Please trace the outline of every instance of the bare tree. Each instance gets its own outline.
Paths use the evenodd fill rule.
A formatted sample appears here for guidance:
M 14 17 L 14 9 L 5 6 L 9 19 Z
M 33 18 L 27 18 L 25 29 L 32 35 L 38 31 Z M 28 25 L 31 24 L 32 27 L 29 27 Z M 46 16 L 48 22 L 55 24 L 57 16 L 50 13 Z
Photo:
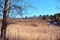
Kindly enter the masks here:
M 4 11 L 3 10 L 4 15 L 3 13 L 3 18 L 1 30 L 1 34 L 2 40 L 6 40 L 6 32 L 7 22 L 7 18 L 6 14 L 8 9 L 8 0 L 5 0 Z
M 0 2 L 0 8 L 2 8 L 2 10 L 0 10 L 0 13 L 2 11 L 2 14 L 3 14 L 3 21 L 2 21 L 2 27 L 1 27 L 1 38 L 2 38 L 2 40 L 6 40 L 6 28 L 7 28 L 8 19 L 9 17 L 16 17 L 16 15 L 20 15 L 21 16 L 23 15 L 23 10 L 26 10 L 26 7 L 31 7 L 35 9 L 33 6 L 31 6 L 32 5 L 27 3 L 27 2 L 24 1 L 24 0 L 3 0 L 3 1 L 1 0 Z M 16 2 L 19 2 L 20 3 L 21 1 L 22 5 L 21 4 L 16 4 Z M 28 5 L 25 5 L 25 4 L 28 4 Z M 14 13 L 14 11 L 17 13 Z M 24 5 L 23 3 L 25 3 Z M 2 2 L 1 1 L 2 1 Z M 3 5 L 2 4 L 3 4 Z M 4 6 L 3 5 L 4 5 Z M 29 6 L 28 5 L 29 5 Z

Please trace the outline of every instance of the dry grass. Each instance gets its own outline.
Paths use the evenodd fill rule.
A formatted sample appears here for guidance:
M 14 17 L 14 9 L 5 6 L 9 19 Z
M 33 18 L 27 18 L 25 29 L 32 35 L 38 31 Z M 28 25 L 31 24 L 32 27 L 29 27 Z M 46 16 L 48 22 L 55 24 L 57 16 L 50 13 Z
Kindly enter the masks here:
M 60 29 L 58 28 L 59 29 L 52 27 L 33 27 L 21 26 L 17 24 L 13 24 L 15 25 L 9 25 L 7 29 L 7 37 L 11 40 L 58 40 L 59 39 L 60 40 L 59 38 L 60 36 L 59 31 Z
M 50 24 L 48 28 L 48 26 L 47 22 L 46 22 L 42 20 L 36 20 L 38 19 L 35 20 L 35 19 L 31 21 L 31 19 L 29 23 L 29 20 L 25 20 L 27 21 L 23 20 L 20 22 L 20 23 L 8 25 L 7 30 L 7 38 L 10 40 L 60 40 L 60 28 L 59 27 L 55 27 L 54 25 L 54 27 L 51 25 Z M 35 27 L 33 26 L 38 25 Z M 23 21 L 23 22 L 22 23 L 22 21 Z M 32 25 L 31 26 L 31 24 L 32 24 Z

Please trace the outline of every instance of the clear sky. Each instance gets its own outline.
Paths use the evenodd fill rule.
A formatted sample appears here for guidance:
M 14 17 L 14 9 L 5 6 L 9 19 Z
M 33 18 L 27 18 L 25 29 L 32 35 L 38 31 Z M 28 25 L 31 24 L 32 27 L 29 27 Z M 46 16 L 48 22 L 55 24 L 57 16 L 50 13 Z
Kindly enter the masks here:
M 27 1 L 33 5 L 33 7 L 37 8 L 29 11 L 32 11 L 28 13 L 28 16 L 30 16 L 37 15 L 35 16 L 42 15 L 48 15 L 46 14 L 51 15 L 52 15 L 56 13 L 59 13 L 60 11 L 60 9 L 57 8 L 57 4 L 59 4 L 54 0 L 29 0 Z
M 60 13 L 60 9 L 57 8 L 57 5 L 59 8 L 60 4 L 59 6 L 60 2 L 59 1 L 57 2 L 54 0 L 24 0 L 27 1 L 30 5 L 31 3 L 33 7 L 37 9 L 31 9 L 27 8 L 30 9 L 26 12 L 28 13 L 22 16 L 32 16 L 37 15 L 35 16 L 44 15 L 54 15 L 56 13 Z M 17 17 L 19 17 L 18 15 Z M 3 0 L 1 0 L 1 1 L 2 1 Z

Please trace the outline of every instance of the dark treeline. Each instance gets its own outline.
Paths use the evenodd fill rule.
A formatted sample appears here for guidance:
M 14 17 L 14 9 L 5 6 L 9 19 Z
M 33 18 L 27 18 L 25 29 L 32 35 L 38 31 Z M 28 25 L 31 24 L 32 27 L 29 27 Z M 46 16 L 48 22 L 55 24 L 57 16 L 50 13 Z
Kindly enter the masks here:
M 50 22 L 55 22 L 60 25 L 60 13 L 57 13 L 53 15 L 42 15 L 44 16 L 40 15 L 38 16 L 34 15 L 33 17 L 27 17 L 26 15 L 25 19 L 28 18 L 33 19 L 34 18 L 46 20 L 48 19 L 52 21 Z
M 35 18 L 40 19 L 44 19 L 44 20 L 52 18 L 50 17 L 54 15 L 41 15 L 37 16 L 35 15 L 31 17 L 28 17 L 26 16 L 24 17 L 30 19 L 28 18 L 32 19 Z
M 55 15 L 51 16 L 51 20 L 57 22 L 60 26 L 60 13 L 56 13 L 58 14 L 53 14 Z

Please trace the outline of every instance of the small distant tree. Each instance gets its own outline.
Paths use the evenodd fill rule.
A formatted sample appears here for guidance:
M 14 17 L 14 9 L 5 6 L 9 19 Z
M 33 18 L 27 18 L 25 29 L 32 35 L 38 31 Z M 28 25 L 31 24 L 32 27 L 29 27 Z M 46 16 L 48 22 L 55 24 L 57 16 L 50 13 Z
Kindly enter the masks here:
M 45 16 L 47 15 L 43 15 L 42 19 L 46 20 L 47 17 Z
M 42 18 L 42 15 L 39 15 L 38 18 Z
M 36 18 L 36 16 L 35 14 L 33 18 Z
M 39 17 L 42 17 L 42 15 L 39 15 Z
M 43 20 L 50 19 L 49 17 L 51 16 L 48 15 L 43 15 L 43 17 L 41 18 L 45 19 Z
M 48 16 L 50 17 L 51 20 L 53 16 L 53 15 Z
M 28 18 L 26 15 L 25 18 Z

